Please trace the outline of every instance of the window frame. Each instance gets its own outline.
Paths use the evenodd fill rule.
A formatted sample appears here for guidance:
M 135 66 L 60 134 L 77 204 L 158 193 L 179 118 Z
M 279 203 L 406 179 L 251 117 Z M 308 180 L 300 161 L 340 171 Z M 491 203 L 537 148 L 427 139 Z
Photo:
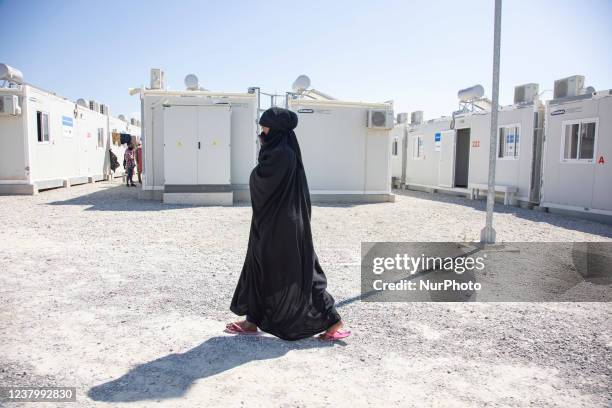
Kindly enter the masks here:
M 522 139 L 522 129 L 520 123 L 509 123 L 511 124 L 498 125 L 497 138 L 497 143 L 498 143 L 496 155 L 498 160 L 518 160 L 520 159 Z M 515 156 L 499 156 L 501 147 L 500 142 L 501 142 L 500 137 L 500 130 L 503 128 L 516 128 L 518 131 L 519 141 L 517 149 L 516 136 L 514 140 L 515 152 Z
M 36 109 L 37 133 L 37 144 L 51 144 L 50 118 L 50 113 L 46 111 Z M 47 133 L 47 140 L 44 140 L 43 125 L 44 122 L 42 117 L 46 117 Z M 39 126 L 39 113 L 41 118 L 40 122 L 40 129 Z M 38 138 L 40 134 L 41 138 Z
M 96 147 L 99 148 L 104 148 L 104 128 L 97 128 L 97 143 Z M 100 142 L 102 142 L 101 144 L 100 146 Z
M 423 160 L 424 158 L 424 140 L 423 135 L 413 135 L 411 136 L 412 146 L 412 160 Z M 419 156 L 415 155 L 415 140 L 419 140 L 419 142 L 417 142 L 417 146 L 421 145 L 420 146 L 420 152 L 421 154 Z
M 590 164 L 595 163 L 597 155 L 597 147 L 599 127 L 599 117 L 590 117 L 588 118 L 565 120 L 561 122 L 560 151 L 560 162 L 568 164 Z M 578 133 L 578 137 L 577 154 L 580 155 L 582 125 L 587 123 L 595 123 L 595 127 L 593 147 L 593 157 L 589 159 L 577 158 L 565 158 L 566 141 L 565 138 L 565 128 L 569 125 L 579 124 Z

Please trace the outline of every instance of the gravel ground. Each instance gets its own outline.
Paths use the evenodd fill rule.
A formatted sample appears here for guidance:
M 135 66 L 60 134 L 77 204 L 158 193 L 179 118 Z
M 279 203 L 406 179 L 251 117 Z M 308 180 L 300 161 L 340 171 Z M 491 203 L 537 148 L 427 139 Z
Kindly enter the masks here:
M 339 303 L 339 310 L 354 335 L 345 341 L 331 345 L 312 339 L 289 343 L 269 336 L 242 338 L 222 334 L 223 324 L 234 317 L 227 308 L 245 255 L 251 210 L 248 205 L 225 208 L 174 206 L 136 199 L 136 190 L 107 182 L 45 192 L 33 197 L 0 197 L 0 320 L 0 385 L 40 385 L 77 386 L 77 406 L 326 406 L 518 406 L 602 407 L 611 405 L 612 347 L 612 305 L 606 303 L 367 303 L 354 300 L 360 289 L 359 265 L 360 241 L 454 241 L 477 240 L 484 221 L 484 202 L 417 192 L 402 192 L 395 203 L 314 206 L 313 226 L 316 249 L 329 279 L 329 289 Z M 495 222 L 499 241 L 612 241 L 612 226 L 516 208 L 499 207 Z M 37 407 L 59 405 L 36 403 Z

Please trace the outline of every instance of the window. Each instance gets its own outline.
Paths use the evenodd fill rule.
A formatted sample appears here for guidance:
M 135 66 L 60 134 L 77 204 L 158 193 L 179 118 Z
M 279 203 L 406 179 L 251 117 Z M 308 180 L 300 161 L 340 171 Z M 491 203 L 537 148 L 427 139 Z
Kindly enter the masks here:
M 509 125 L 507 126 L 501 126 L 499 129 L 498 158 L 510 158 L 515 159 L 519 157 L 520 143 L 520 125 Z
M 399 139 L 395 138 L 392 145 L 392 154 L 393 156 L 397 156 L 398 154 L 398 140 Z
M 104 129 L 102 128 L 98 128 L 97 137 L 98 135 L 98 146 L 99 148 L 103 148 L 104 146 Z
M 419 159 L 423 158 L 423 140 L 422 136 L 418 135 L 419 136 L 413 136 L 412 139 L 412 158 L 415 159 Z
M 49 141 L 49 114 L 45 112 L 37 111 L 37 128 L 38 142 L 44 143 Z
M 590 119 L 588 120 L 573 122 L 564 122 L 563 127 L 564 140 L 562 156 L 563 160 L 594 160 L 595 144 L 597 121 Z

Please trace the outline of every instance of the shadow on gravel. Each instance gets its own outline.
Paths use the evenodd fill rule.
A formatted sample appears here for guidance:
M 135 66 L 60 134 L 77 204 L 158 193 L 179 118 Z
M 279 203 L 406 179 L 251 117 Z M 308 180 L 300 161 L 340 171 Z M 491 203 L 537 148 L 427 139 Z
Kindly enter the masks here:
M 604 223 L 566 215 L 547 213 L 514 206 L 506 206 L 496 203 L 494 209 L 495 213 L 502 214 L 510 214 L 530 221 L 548 224 L 566 229 L 612 238 L 612 226 Z M 469 207 L 482 212 L 486 211 L 486 200 L 472 200 L 462 197 L 448 194 L 432 193 L 410 190 L 392 190 L 396 195 L 437 202 L 455 204 Z
M 157 200 L 146 200 L 137 198 L 141 187 L 128 187 L 122 184 L 106 182 L 98 191 L 69 199 L 60 201 L 49 202 L 48 205 L 66 206 L 88 206 L 85 211 L 162 211 L 193 207 L 198 206 L 165 204 Z M 380 203 L 352 203 L 315 201 L 311 204 L 315 207 L 331 207 L 348 208 L 358 206 L 372 205 Z M 232 207 L 249 207 L 252 205 L 248 202 L 235 202 Z M 72 187 L 74 192 L 78 192 L 79 186 Z
M 128 187 L 124 185 L 111 184 L 107 184 L 99 190 L 93 193 L 83 195 L 66 200 L 50 202 L 48 205 L 61 206 L 88 206 L 85 211 L 164 211 L 192 207 L 188 205 L 177 205 L 165 204 L 160 201 L 139 199 L 138 194 L 140 187 Z M 78 186 L 72 188 L 76 190 Z
M 221 373 L 252 361 L 278 358 L 293 350 L 300 350 L 323 347 L 333 347 L 334 344 L 313 338 L 295 342 L 284 341 L 275 337 L 265 336 L 217 336 L 184 353 L 171 354 L 143 364 L 137 365 L 120 378 L 92 387 L 87 394 L 92 400 L 110 402 L 130 402 L 146 400 L 157 400 L 182 397 L 195 381 Z M 335 345 L 346 345 L 346 343 L 339 341 Z

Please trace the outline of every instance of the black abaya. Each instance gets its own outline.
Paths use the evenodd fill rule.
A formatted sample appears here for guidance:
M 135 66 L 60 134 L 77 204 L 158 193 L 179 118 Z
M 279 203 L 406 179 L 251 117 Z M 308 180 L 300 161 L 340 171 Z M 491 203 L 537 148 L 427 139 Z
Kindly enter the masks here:
M 314 250 L 310 224 L 311 202 L 299 146 L 293 129 L 297 126 L 297 115 L 293 112 L 279 108 L 270 108 L 262 116 L 259 124 L 270 128 L 268 134 L 263 136 L 257 165 L 251 173 L 249 185 L 253 212 L 249 240 L 245 262 L 229 309 L 239 315 L 245 315 L 262 330 L 286 340 L 296 340 L 308 337 L 324 331 L 341 319 L 335 308 L 332 296 L 326 291 L 327 281 Z

